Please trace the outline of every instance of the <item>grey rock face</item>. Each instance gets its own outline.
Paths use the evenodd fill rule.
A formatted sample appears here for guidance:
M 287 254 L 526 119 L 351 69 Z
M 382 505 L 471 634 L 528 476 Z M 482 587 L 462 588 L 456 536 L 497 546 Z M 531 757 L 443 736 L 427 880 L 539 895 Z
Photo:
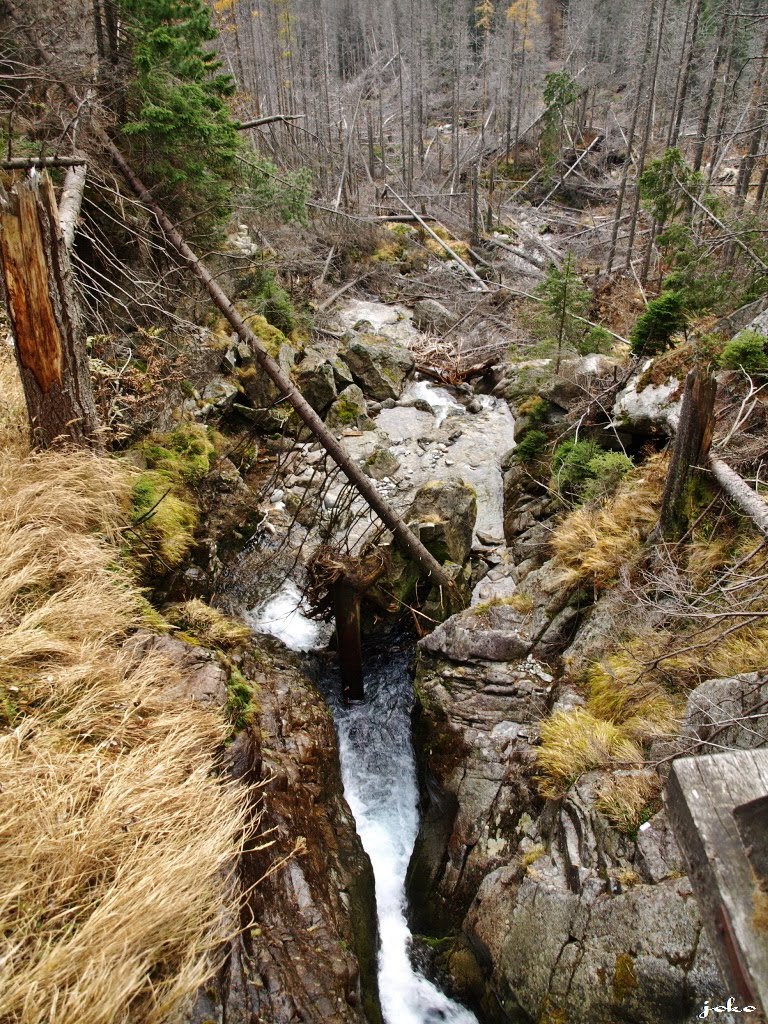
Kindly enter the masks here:
M 684 750 L 690 749 L 691 741 L 716 741 L 718 748 L 754 749 L 768 744 L 768 717 L 765 712 L 768 705 L 768 671 L 743 674 L 730 678 L 708 680 L 694 689 L 689 697 L 680 742 Z
M 382 335 L 366 334 L 352 340 L 344 352 L 343 357 L 351 372 L 354 379 L 365 395 L 378 401 L 383 401 L 389 398 L 397 399 L 402 391 L 407 376 L 414 367 L 414 358 L 408 350 Z
M 406 523 L 419 526 L 419 535 L 422 542 L 441 563 L 447 560 L 462 565 L 470 555 L 477 512 L 477 503 L 475 491 L 461 480 L 434 480 L 426 483 L 418 490 L 406 516 Z
M 333 724 L 321 696 L 291 661 L 291 655 L 273 654 L 261 649 L 258 662 L 247 658 L 242 669 L 257 686 L 259 709 L 258 729 L 242 731 L 229 750 L 230 775 L 249 783 L 263 781 L 263 816 L 258 829 L 269 836 L 268 848 L 245 850 L 237 876 L 245 897 L 245 931 L 233 920 L 233 938 L 222 969 L 200 993 L 187 1023 L 269 1021 L 273 1024 L 369 1024 L 382 1024 L 377 995 L 375 903 L 372 872 L 343 794 Z M 267 877 L 262 877 L 281 857 L 289 857 L 284 866 Z M 299 837 L 305 837 L 305 851 L 291 854 Z
M 448 329 L 454 321 L 454 316 L 443 304 L 433 299 L 422 299 L 413 306 L 413 322 L 416 328 L 424 332 L 431 331 L 439 333 Z

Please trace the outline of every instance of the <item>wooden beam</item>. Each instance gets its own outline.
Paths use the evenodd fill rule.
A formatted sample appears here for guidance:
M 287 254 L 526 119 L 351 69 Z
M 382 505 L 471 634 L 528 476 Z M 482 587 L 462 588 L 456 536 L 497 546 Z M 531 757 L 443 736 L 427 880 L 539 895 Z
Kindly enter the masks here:
M 693 889 L 701 908 L 704 925 L 722 972 L 726 986 L 718 1003 L 724 1003 L 727 996 L 734 996 L 742 1006 L 749 1005 L 764 1013 L 768 1006 L 768 934 L 755 928 L 754 911 L 755 877 L 747 843 L 740 832 L 736 810 L 768 794 L 768 749 L 737 751 L 679 759 L 673 762 L 665 796 L 668 813 L 685 861 Z
M 342 577 L 332 584 L 338 655 L 344 699 L 348 702 L 364 700 L 364 692 L 360 624 L 360 594 L 354 585 Z

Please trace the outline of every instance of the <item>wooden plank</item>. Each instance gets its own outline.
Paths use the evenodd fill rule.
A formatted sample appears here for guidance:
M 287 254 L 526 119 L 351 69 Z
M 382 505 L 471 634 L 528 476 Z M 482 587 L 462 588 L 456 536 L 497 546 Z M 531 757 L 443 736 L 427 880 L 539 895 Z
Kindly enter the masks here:
M 700 904 L 705 928 L 718 960 L 728 990 L 724 995 L 734 995 L 744 1005 L 754 1005 L 764 1012 L 768 1004 L 768 935 L 757 931 L 753 924 L 754 872 L 734 812 L 735 808 L 768 794 L 768 750 L 755 750 L 679 759 L 673 765 L 666 793 L 668 813 L 683 854 L 694 891 Z

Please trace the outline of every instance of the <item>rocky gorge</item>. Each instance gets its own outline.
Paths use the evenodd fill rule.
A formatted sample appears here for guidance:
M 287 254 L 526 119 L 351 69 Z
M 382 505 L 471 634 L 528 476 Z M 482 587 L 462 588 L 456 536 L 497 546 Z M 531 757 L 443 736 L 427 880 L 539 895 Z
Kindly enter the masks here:
M 363 301 L 349 303 L 338 318 L 344 344 L 305 354 L 293 371 L 352 455 L 466 590 L 469 606 L 434 625 L 419 642 L 414 671 L 414 744 L 418 766 L 420 822 L 406 881 L 415 962 L 485 1022 L 682 1023 L 722 984 L 660 797 L 665 769 L 675 742 L 661 736 L 651 742 L 659 770 L 630 764 L 614 767 L 612 779 L 637 787 L 645 811 L 639 824 L 621 825 L 607 809 L 605 769 L 585 770 L 561 794 L 547 795 L 536 761 L 543 725 L 561 713 L 579 713 L 588 703 L 581 680 L 586 669 L 615 645 L 631 598 L 618 586 L 592 592 L 572 583 L 550 544 L 563 508 L 544 478 L 514 458 L 514 406 L 522 433 L 531 391 L 547 404 L 547 418 L 559 425 L 613 380 L 613 417 L 608 426 L 609 444 L 662 443 L 676 425 L 677 382 L 647 385 L 618 377 L 619 362 L 600 357 L 569 361 L 556 373 L 548 363 L 509 365 L 493 389 L 450 389 L 414 379 L 411 347 L 420 334 L 410 310 Z M 275 1021 L 380 1019 L 375 970 L 377 940 L 372 875 L 341 788 L 336 742 L 325 700 L 305 675 L 319 670 L 275 649 L 265 667 L 250 668 L 258 683 L 261 745 L 238 738 L 235 775 L 265 778 L 265 827 L 278 831 L 277 850 L 246 855 L 245 879 L 268 876 L 254 891 L 253 916 L 260 924 L 234 944 L 219 982 L 199 1002 L 194 1022 L 238 1020 L 246 1007 Z M 358 553 L 374 542 L 364 506 L 325 471 L 323 454 L 315 444 L 290 443 L 264 510 L 263 526 L 290 542 L 266 575 L 259 534 L 236 563 L 226 603 L 261 629 L 290 640 L 292 615 L 302 616 L 300 587 L 285 593 L 285 570 L 299 581 L 318 544 L 343 533 L 346 552 Z M 744 712 L 758 704 L 768 683 L 753 672 L 734 698 L 734 682 L 705 682 L 690 693 L 682 717 L 686 751 L 729 714 L 730 701 L 741 700 Z M 373 618 L 402 613 L 418 592 L 418 576 L 389 566 Z M 760 745 L 766 738 L 734 725 L 733 745 Z M 272 873 L 266 868 L 276 853 L 289 858 L 286 867 Z M 259 592 L 260 603 L 249 612 L 249 595 Z M 263 598 L 266 577 L 277 597 Z M 315 628 L 303 647 L 318 646 Z

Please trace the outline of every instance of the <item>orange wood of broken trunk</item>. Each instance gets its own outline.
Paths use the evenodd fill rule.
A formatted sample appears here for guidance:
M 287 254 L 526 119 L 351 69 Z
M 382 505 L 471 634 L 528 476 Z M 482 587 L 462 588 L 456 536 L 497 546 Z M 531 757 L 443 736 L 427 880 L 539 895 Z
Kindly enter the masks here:
M 0 210 L 0 255 L 9 316 L 30 422 L 33 444 L 45 447 L 58 443 L 97 444 L 97 421 L 91 387 L 84 335 L 73 287 L 68 255 L 59 224 L 56 200 L 50 179 L 44 173 L 38 179 L 16 180 L 6 207 Z

